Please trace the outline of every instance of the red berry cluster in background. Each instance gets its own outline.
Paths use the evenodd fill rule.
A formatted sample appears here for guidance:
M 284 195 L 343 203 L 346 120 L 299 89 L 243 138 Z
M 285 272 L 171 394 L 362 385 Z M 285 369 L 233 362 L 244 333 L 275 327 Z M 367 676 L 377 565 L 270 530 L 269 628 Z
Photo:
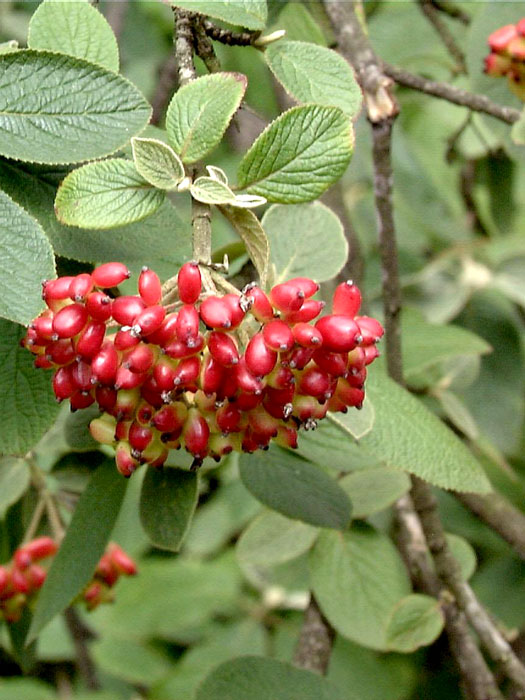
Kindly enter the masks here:
M 15 552 L 12 560 L 6 565 L 0 566 L 0 618 L 10 623 L 16 623 L 20 618 L 24 608 L 33 595 L 40 589 L 46 579 L 46 571 L 38 562 L 55 554 L 58 547 L 50 537 L 39 537 L 18 548 Z
M 525 100 L 525 17 L 515 25 L 511 24 L 503 26 L 491 34 L 488 39 L 491 52 L 484 60 L 486 74 L 496 77 L 507 76 L 510 90 L 521 99 Z
M 248 452 L 267 448 L 271 440 L 288 447 L 296 447 L 298 427 L 313 428 L 329 411 L 346 411 L 348 406 L 362 407 L 366 367 L 378 355 L 376 344 L 384 332 L 378 320 L 357 315 L 362 299 L 358 288 L 350 282 L 340 284 L 334 292 L 332 314 L 321 317 L 312 326 L 325 304 L 313 298 L 320 286 L 309 278 L 296 278 L 273 287 L 268 295 L 255 284 L 249 284 L 241 293 L 218 296 L 202 293 L 201 274 L 197 263 L 184 263 L 178 274 L 178 308 L 169 314 L 161 302 L 161 285 L 157 275 L 145 267 L 139 275 L 137 295 L 112 298 L 104 290 L 117 286 L 130 275 L 122 263 L 108 263 L 75 277 L 63 277 L 43 283 L 43 297 L 49 308 L 31 323 L 22 344 L 36 355 L 35 366 L 56 369 L 52 383 L 57 400 L 69 399 L 73 410 L 87 407 L 96 401 L 103 414 L 91 422 L 90 429 L 97 442 L 115 445 L 117 469 L 128 478 L 142 462 L 159 468 L 166 460 L 169 450 L 184 447 L 194 458 L 195 468 L 209 455 L 217 460 L 233 450 Z
M 54 540 L 46 536 L 41 536 L 19 547 L 8 564 L 0 566 L 0 618 L 9 623 L 15 623 L 21 618 L 24 608 L 32 601 L 34 594 L 43 586 L 48 571 L 37 563 L 56 554 L 58 547 Z M 110 542 L 98 564 L 92 580 L 78 599 L 84 602 L 89 611 L 101 603 L 113 601 L 111 590 L 121 575 L 133 575 L 137 573 L 136 565 L 120 546 Z

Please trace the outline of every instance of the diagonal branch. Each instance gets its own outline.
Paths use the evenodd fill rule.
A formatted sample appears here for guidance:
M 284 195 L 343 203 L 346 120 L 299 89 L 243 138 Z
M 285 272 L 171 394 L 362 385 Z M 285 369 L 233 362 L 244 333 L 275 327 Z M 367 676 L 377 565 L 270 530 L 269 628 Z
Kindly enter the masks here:
M 467 73 L 466 67 L 465 56 L 457 44 L 451 32 L 440 16 L 438 11 L 431 0 L 418 0 L 419 6 L 422 12 L 434 28 L 440 37 L 444 45 L 456 63 L 457 72 L 462 73 Z
M 327 673 L 335 634 L 333 629 L 323 616 L 313 595 L 305 612 L 303 624 L 294 655 L 293 663 L 297 667 L 323 674 Z

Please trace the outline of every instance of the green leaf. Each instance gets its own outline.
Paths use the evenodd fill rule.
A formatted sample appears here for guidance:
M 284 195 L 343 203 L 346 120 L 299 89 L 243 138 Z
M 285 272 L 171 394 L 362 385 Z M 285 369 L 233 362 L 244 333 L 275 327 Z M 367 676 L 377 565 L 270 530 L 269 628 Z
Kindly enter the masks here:
M 36 679 L 24 678 L 5 678 L 0 680 L 0 700 L 14 700 L 14 698 L 22 698 L 25 700 L 55 700 L 56 696 L 55 689 L 51 686 Z
M 313 592 L 326 618 L 340 634 L 364 646 L 379 649 L 387 649 L 386 629 L 392 608 L 405 596 L 410 593 L 410 585 L 404 564 L 390 539 L 370 528 L 352 528 L 350 532 L 340 533 L 327 530 L 321 532 L 310 556 L 310 562 Z
M 68 412 L 65 418 L 64 425 L 64 438 L 67 445 L 71 450 L 80 452 L 97 450 L 101 444 L 94 440 L 89 430 L 89 425 L 92 420 L 100 415 L 101 412 L 96 402 L 93 405 L 80 411 L 73 412 Z
M 40 592 L 28 636 L 29 642 L 36 638 L 39 632 L 58 614 L 68 607 L 91 579 L 97 564 L 105 549 L 118 514 L 125 493 L 127 482 L 115 468 L 114 460 L 111 458 L 102 463 L 95 472 L 77 504 L 73 516 L 59 550 L 52 563 L 45 582 Z
M 41 312 L 44 306 L 42 299 L 41 280 L 55 277 L 55 262 L 51 245 L 39 223 L 5 193 L 0 190 L 0 252 L 2 260 L 2 268 L 0 272 L 0 316 L 22 324 L 27 324 Z
M 254 700 L 315 700 L 343 700 L 344 697 L 339 690 L 323 677 L 312 672 L 295 668 L 289 664 L 271 658 L 245 656 L 228 661 L 215 668 L 206 678 L 196 691 L 195 700 Z
M 372 429 L 375 418 L 375 411 L 369 397 L 366 397 L 360 410 L 350 410 L 346 414 L 329 412 L 326 417 L 343 432 L 345 436 L 357 440 L 361 439 L 365 435 Z
M 362 93 L 352 69 L 346 60 L 333 50 L 304 41 L 281 41 L 267 47 L 264 55 L 270 69 L 288 93 L 300 103 L 313 103 L 338 107 L 350 117 L 355 117 L 361 109 Z
M 511 130 L 511 137 L 514 143 L 518 145 L 525 145 L 525 115 L 522 113 L 518 121 L 513 124 Z
M 299 556 L 308 550 L 316 539 L 318 532 L 316 528 L 299 521 L 289 519 L 273 511 L 264 511 L 254 520 L 243 533 L 237 543 L 236 552 L 238 559 L 244 564 L 264 566 L 273 566 L 286 562 Z
M 50 373 L 42 370 L 34 370 L 32 353 L 18 345 L 25 334 L 25 329 L 18 325 L 0 319 L 0 394 L 3 408 L 2 429 L 0 433 L 0 453 L 9 454 L 24 454 L 36 444 L 53 423 L 59 409 L 53 393 Z
M 275 267 L 277 283 L 298 276 L 306 276 L 320 282 L 333 278 L 343 267 L 348 256 L 348 245 L 340 220 L 330 209 L 320 202 L 315 202 L 310 204 L 300 204 L 292 206 L 274 205 L 265 212 L 261 223 L 268 236 L 270 247 L 270 259 Z
M 4 517 L 7 510 L 12 504 L 16 503 L 25 492 L 29 486 L 30 480 L 30 472 L 28 464 L 25 460 L 13 457 L 2 457 L 0 460 L 0 520 Z
M 11 645 L 11 652 L 16 661 L 21 668 L 24 674 L 29 672 L 35 664 L 36 660 L 36 641 L 25 647 L 25 642 L 32 619 L 31 613 L 29 607 L 24 607 L 21 618 L 16 623 L 8 624 L 9 637 Z
M 235 0 L 235 2 L 228 0 L 170 0 L 169 4 L 225 21 L 234 25 L 239 25 L 254 30 L 259 30 L 264 28 L 266 24 L 267 14 L 266 0 Z
M 380 511 L 390 506 L 402 495 L 410 490 L 411 484 L 407 474 L 388 467 L 381 467 L 373 469 L 358 471 L 345 476 L 339 481 L 340 485 L 348 494 L 352 502 L 354 518 L 363 518 Z
M 270 252 L 270 248 L 269 241 L 264 229 L 255 214 L 250 211 L 229 206 L 221 206 L 220 211 L 230 222 L 240 237 L 244 244 L 247 252 L 258 273 L 261 287 L 265 288 L 268 281 L 268 276 Z
M 173 468 L 167 468 L 160 470 L 149 467 L 142 485 L 140 503 L 140 519 L 146 533 L 153 544 L 159 548 L 174 551 L 178 551 L 191 523 L 197 502 L 198 490 L 198 481 L 196 473 Z
M 170 146 L 156 139 L 133 137 L 131 141 L 134 161 L 136 169 L 150 184 L 161 189 L 170 190 L 175 189 L 185 176 L 184 167 L 180 159 Z
M 240 472 L 243 483 L 258 500 L 289 518 L 298 519 L 316 526 L 340 529 L 344 529 L 349 525 L 351 514 L 351 505 L 347 496 L 337 483 L 321 470 L 305 460 L 283 449 L 274 446 L 264 454 L 255 453 L 240 456 Z
M 232 204 L 235 200 L 235 195 L 228 185 L 211 177 L 201 176 L 196 179 L 190 187 L 190 191 L 193 197 L 197 200 L 204 203 L 217 205 Z
M 119 69 L 119 55 L 117 42 L 111 27 L 101 13 L 86 1 L 65 2 L 61 0 L 45 0 L 37 8 L 31 18 L 28 31 L 28 47 L 32 49 L 48 50 L 71 55 L 99 65 L 117 73 Z
M 287 3 L 279 14 L 275 29 L 285 29 L 287 40 L 296 40 L 312 42 L 324 46 L 327 44 L 324 34 L 319 25 L 312 16 L 309 11 L 304 5 L 296 3 Z
M 0 56 L 0 154 L 12 158 L 39 163 L 75 163 L 108 155 L 127 143 L 130 137 L 140 132 L 149 120 L 151 109 L 139 91 L 125 79 L 103 68 L 74 57 L 46 51 L 23 50 Z
M 469 580 L 476 570 L 477 566 L 477 557 L 475 551 L 470 543 L 462 537 L 451 533 L 446 533 L 446 537 L 448 545 L 454 557 L 459 564 L 461 570 L 461 574 L 464 580 Z
M 319 105 L 306 105 L 293 108 L 283 113 L 267 127 L 252 145 L 240 164 L 238 174 L 238 187 L 263 196 L 269 201 L 290 204 L 309 201 L 316 198 L 342 176 L 351 158 L 354 138 L 351 122 L 339 108 Z
M 90 163 L 71 172 L 64 180 L 58 189 L 55 201 L 55 208 L 58 219 L 65 224 L 81 227 L 105 229 L 121 226 L 143 219 L 155 212 L 164 201 L 165 193 L 153 187 L 142 177 L 137 172 L 133 162 L 118 158 Z
M 192 163 L 202 158 L 214 148 L 220 141 L 243 97 L 247 86 L 247 78 L 239 73 L 216 73 L 195 79 L 177 91 L 169 104 L 166 116 L 166 129 L 170 143 L 185 163 Z
M 456 394 L 450 391 L 441 390 L 437 393 L 437 397 L 445 414 L 455 427 L 462 431 L 470 440 L 474 441 L 479 438 L 479 429 L 475 420 L 465 404 Z
M 470 331 L 455 325 L 432 324 L 425 321 L 421 314 L 412 309 L 404 309 L 402 317 L 403 358 L 404 375 L 407 379 L 423 370 L 440 362 L 460 355 L 485 354 L 491 351 L 491 346 L 484 340 Z
M 444 624 L 444 620 L 439 603 L 435 598 L 420 594 L 411 594 L 400 601 L 394 609 L 387 625 L 386 634 L 386 644 L 393 651 L 410 653 L 422 646 L 426 646 L 435 641 L 442 631 Z
M 18 50 L 19 48 L 18 41 L 14 40 L 8 40 L 10 41 L 2 42 L 0 44 L 0 54 L 4 54 L 13 52 Z
M 447 427 L 416 398 L 389 378 L 379 369 L 370 373 L 367 383 L 367 391 L 373 403 L 376 415 L 373 429 L 359 442 L 364 449 L 390 466 L 410 472 L 429 482 L 446 489 L 487 494 L 491 489 L 490 484 L 481 467 L 470 451 L 451 430 Z
M 118 637 L 110 635 L 103 635 L 99 640 L 95 641 L 91 648 L 95 664 L 104 672 L 133 684 L 150 685 L 162 679 L 170 669 L 168 657 L 152 646 L 137 641 L 133 639 Z

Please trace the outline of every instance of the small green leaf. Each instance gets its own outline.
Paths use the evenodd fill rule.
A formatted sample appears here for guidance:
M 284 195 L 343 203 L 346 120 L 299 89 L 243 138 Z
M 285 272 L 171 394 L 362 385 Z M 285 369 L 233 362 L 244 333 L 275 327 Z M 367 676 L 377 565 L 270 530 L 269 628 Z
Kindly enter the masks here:
M 32 49 L 49 50 L 71 55 L 100 65 L 116 73 L 119 69 L 119 55 L 117 41 L 109 24 L 102 14 L 85 0 L 77 0 L 73 2 L 65 2 L 61 0 L 45 0 L 37 8 L 31 18 L 28 31 L 28 47 Z
M 68 607 L 90 580 L 109 539 L 125 493 L 127 482 L 116 469 L 113 459 L 106 459 L 97 469 L 79 500 L 65 536 L 49 570 L 45 583 L 40 592 L 28 636 L 29 643 L 36 638 L 39 632 L 58 614 Z
M 51 245 L 39 223 L 5 193 L 0 190 L 0 254 L 2 261 L 2 267 L 0 273 L 0 316 L 19 323 L 27 324 L 43 310 L 41 280 L 55 277 L 55 263 Z
M 354 140 L 351 122 L 339 108 L 319 105 L 306 105 L 293 108 L 283 113 L 267 127 L 252 145 L 240 164 L 238 174 L 238 187 L 263 196 L 271 202 L 279 202 L 289 204 L 309 201 L 316 198 L 342 176 L 351 158 Z
M 324 677 L 310 671 L 298 669 L 289 664 L 271 658 L 244 656 L 223 663 L 213 670 L 205 679 L 196 692 L 195 700 L 264 700 L 343 700 L 344 695 Z
M 154 213 L 164 201 L 165 193 L 153 187 L 142 177 L 137 172 L 133 162 L 118 158 L 90 163 L 73 171 L 64 179 L 57 192 L 55 206 L 57 217 L 62 223 L 74 226 L 98 229 L 107 229 L 125 225 L 142 219 Z
M 139 91 L 125 79 L 101 67 L 78 58 L 46 51 L 22 50 L 0 56 L 0 155 L 35 163 L 76 163 L 108 155 L 126 144 L 130 137 L 142 131 L 150 118 L 151 108 Z
M 0 460 L 0 520 L 4 517 L 8 508 L 17 501 L 25 492 L 29 486 L 30 480 L 30 472 L 28 464 L 25 460 L 14 457 L 2 457 Z
M 184 163 L 192 163 L 202 158 L 219 143 L 242 99 L 247 85 L 246 77 L 239 73 L 216 73 L 195 79 L 177 91 L 169 104 L 166 116 L 166 128 L 169 141 Z
M 325 47 L 327 44 L 323 31 L 310 12 L 303 4 L 294 3 L 294 4 L 287 3 L 283 8 L 279 14 L 275 28 L 284 29 L 286 32 L 286 40 L 297 40 L 311 42 Z
M 404 565 L 393 543 L 385 535 L 365 527 L 342 533 L 326 530 L 321 532 L 310 555 L 310 562 L 313 592 L 326 618 L 340 634 L 362 645 L 376 649 L 387 649 L 386 629 L 392 609 L 402 598 L 410 593 L 410 585 Z
M 24 673 L 28 673 L 32 668 L 37 660 L 36 649 L 36 640 L 26 647 L 25 642 L 32 619 L 31 613 L 29 607 L 24 607 L 21 618 L 16 623 L 8 624 L 9 637 L 11 645 L 11 651 L 16 661 Z
M 191 195 L 197 200 L 204 203 L 217 205 L 230 204 L 235 201 L 235 195 L 228 185 L 211 177 L 201 176 L 196 179 L 190 186 Z
M 119 678 L 132 684 L 149 685 L 156 683 L 164 677 L 170 669 L 168 657 L 152 646 L 134 639 L 117 637 L 105 634 L 91 646 L 94 661 L 99 669 L 111 676 Z M 95 696 L 92 700 L 98 700 Z
M 169 4 L 221 20 L 234 25 L 239 25 L 254 30 L 259 30 L 264 28 L 266 24 L 267 14 L 267 7 L 266 0 L 235 0 L 235 2 L 228 0 L 170 0 Z
M 244 564 L 259 566 L 273 566 L 286 562 L 299 556 L 308 550 L 316 539 L 318 533 L 317 529 L 303 522 L 289 519 L 273 511 L 264 511 L 251 523 L 241 536 L 236 545 L 236 553 L 239 560 Z
M 333 50 L 304 41 L 281 41 L 269 46 L 265 52 L 265 58 L 272 72 L 288 93 L 300 103 L 313 103 L 338 107 L 350 117 L 355 117 L 361 108 L 362 94 L 352 69 L 346 60 Z
M 329 412 L 326 417 L 344 433 L 348 436 L 355 440 L 359 440 L 372 430 L 375 418 L 375 413 L 374 408 L 368 396 L 364 400 L 361 410 L 349 410 L 346 414 Z
M 210 177 L 224 184 L 228 185 L 229 182 L 226 173 L 220 168 L 215 166 L 207 165 L 206 169 Z
M 410 472 L 431 483 L 446 489 L 487 494 L 492 488 L 482 468 L 464 443 L 416 398 L 389 378 L 379 369 L 370 373 L 367 383 L 367 391 L 374 406 L 376 417 L 373 429 L 360 441 L 360 445 L 368 452 L 392 467 Z
M 270 251 L 269 241 L 264 229 L 256 216 L 253 212 L 230 206 L 222 206 L 220 209 L 221 213 L 228 219 L 242 240 L 259 276 L 261 288 L 265 288 L 268 280 L 268 275 Z
M 184 167 L 180 159 L 170 146 L 156 139 L 133 137 L 131 141 L 135 166 L 140 175 L 157 188 L 168 190 L 176 189 L 177 185 L 181 182 L 185 175 Z
M 53 423 L 59 409 L 53 393 L 50 372 L 34 369 L 32 353 L 20 346 L 20 340 L 25 336 L 25 329 L 19 325 L 0 319 L 0 395 L 2 399 L 3 414 L 0 435 L 0 453 L 9 454 L 24 454 L 36 444 Z
M 411 484 L 408 475 L 403 472 L 387 467 L 380 467 L 373 469 L 354 472 L 343 477 L 339 482 L 341 487 L 346 491 L 350 498 L 353 506 L 353 518 L 363 518 L 380 511 L 390 506 L 402 495 L 410 490 Z
M 146 533 L 153 544 L 159 548 L 174 551 L 178 551 L 191 523 L 197 502 L 198 490 L 198 481 L 196 473 L 174 468 L 167 468 L 160 470 L 149 467 L 143 482 L 140 501 L 140 519 Z
M 477 558 L 476 553 L 472 546 L 467 540 L 460 536 L 450 533 L 446 533 L 446 537 L 448 545 L 454 557 L 459 564 L 462 577 L 466 582 L 474 573 L 477 567 Z
M 301 520 L 312 525 L 343 530 L 349 525 L 351 514 L 351 504 L 346 494 L 335 481 L 314 465 L 286 450 L 274 446 L 264 454 L 257 453 L 240 456 L 240 472 L 243 483 L 258 500 L 289 518 Z
M 422 646 L 426 646 L 435 641 L 442 631 L 444 624 L 444 620 L 439 603 L 435 598 L 420 594 L 411 594 L 401 600 L 393 610 L 386 629 L 386 644 L 390 650 L 399 652 L 410 653 Z
M 340 219 L 330 209 L 320 202 L 315 202 L 310 204 L 300 204 L 292 206 L 274 205 L 265 212 L 261 222 L 270 242 L 270 259 L 276 269 L 276 283 L 298 276 L 307 276 L 319 282 L 331 279 L 342 269 L 348 256 L 348 245 Z

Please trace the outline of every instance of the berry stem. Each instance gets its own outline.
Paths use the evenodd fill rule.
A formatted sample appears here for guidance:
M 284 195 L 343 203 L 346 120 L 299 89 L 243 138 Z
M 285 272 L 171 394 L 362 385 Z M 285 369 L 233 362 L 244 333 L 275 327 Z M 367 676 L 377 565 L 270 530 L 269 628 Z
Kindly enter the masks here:
M 32 515 L 31 520 L 28 526 L 23 539 L 23 544 L 24 544 L 30 541 L 34 538 L 43 515 L 46 508 L 46 503 L 44 499 L 39 497 L 35 508 Z
M 33 486 L 38 491 L 40 500 L 43 502 L 54 539 L 59 544 L 65 535 L 65 530 L 56 500 L 53 494 L 49 490 L 44 475 L 41 470 L 35 462 L 30 452 L 28 458 Z

